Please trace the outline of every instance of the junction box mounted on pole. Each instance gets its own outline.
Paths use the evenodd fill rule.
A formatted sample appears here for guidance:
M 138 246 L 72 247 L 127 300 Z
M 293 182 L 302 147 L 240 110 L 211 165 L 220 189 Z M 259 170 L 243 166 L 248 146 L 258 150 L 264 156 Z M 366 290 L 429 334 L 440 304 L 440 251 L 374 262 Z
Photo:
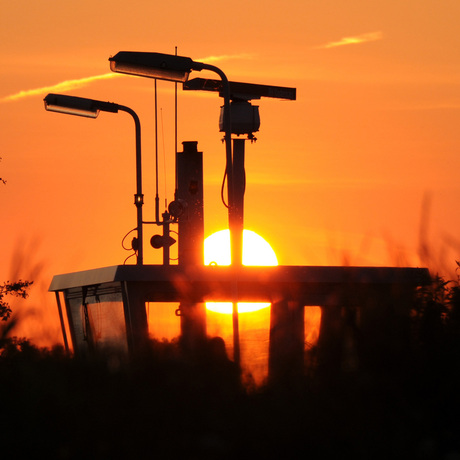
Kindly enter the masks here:
M 231 119 L 231 130 L 232 134 L 240 135 L 247 134 L 249 139 L 253 138 L 253 133 L 258 131 L 260 126 L 259 106 L 253 106 L 249 101 L 264 97 L 291 100 L 296 100 L 296 88 L 285 87 L 236 82 L 230 81 Z M 194 78 L 183 83 L 183 90 L 200 90 L 218 92 L 222 97 L 223 86 L 222 81 L 212 79 Z M 224 132 L 224 119 L 225 107 L 222 105 L 219 123 L 220 132 Z

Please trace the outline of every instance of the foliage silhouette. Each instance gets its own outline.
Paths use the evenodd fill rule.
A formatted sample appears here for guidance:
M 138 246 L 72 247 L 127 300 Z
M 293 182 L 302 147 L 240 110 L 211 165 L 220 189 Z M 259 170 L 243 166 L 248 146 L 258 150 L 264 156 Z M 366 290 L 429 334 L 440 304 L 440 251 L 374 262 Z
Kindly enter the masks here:
M 0 177 L 0 183 L 5 184 L 6 184 L 6 180 L 4 180 L 4 179 Z M 0 162 L 2 160 L 1 156 L 0 158 Z
M 10 295 L 23 298 L 25 299 L 28 296 L 27 289 L 33 282 L 19 280 L 19 281 L 11 283 L 8 281 L 3 283 L 0 287 L 0 320 L 5 321 L 9 319 L 12 312 L 9 304 L 5 299 L 4 301 L 5 296 Z M 6 184 L 6 180 L 0 177 L 0 183 Z M 2 159 L 0 156 L 0 161 Z
M 375 360 L 361 360 L 355 368 L 341 368 L 332 373 L 316 372 L 316 358 L 306 374 L 294 384 L 267 385 L 251 391 L 240 385 L 218 339 L 210 339 L 199 358 L 191 359 L 183 354 L 179 341 L 152 341 L 137 359 L 129 362 L 98 357 L 83 360 L 65 353 L 62 348 L 38 349 L 24 339 L 11 339 L 0 347 L 0 382 L 3 417 L 0 438 L 4 456 L 26 457 L 45 451 L 48 458 L 201 458 L 231 458 L 253 456 L 257 458 L 328 458 L 351 455 L 358 459 L 409 458 L 433 459 L 458 457 L 460 453 L 459 429 L 460 387 L 460 289 L 458 280 L 447 282 L 435 275 L 430 285 L 420 289 L 412 309 L 409 346 L 403 349 L 380 343 Z M 361 346 L 366 348 L 368 337 L 362 335 Z
M 7 295 L 11 295 L 22 298 L 24 299 L 28 297 L 27 288 L 34 283 L 33 282 L 20 280 L 12 283 L 10 282 L 4 282 L 0 287 L 0 319 L 4 321 L 8 320 L 10 317 L 12 312 L 9 303 L 4 299 Z

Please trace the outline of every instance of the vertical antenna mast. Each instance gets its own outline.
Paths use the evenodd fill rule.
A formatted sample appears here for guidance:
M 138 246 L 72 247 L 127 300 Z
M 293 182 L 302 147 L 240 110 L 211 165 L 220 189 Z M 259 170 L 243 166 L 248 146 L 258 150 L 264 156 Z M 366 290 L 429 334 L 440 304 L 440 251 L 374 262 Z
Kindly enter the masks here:
M 154 82 L 155 102 L 154 100 L 155 112 L 155 155 L 156 185 L 155 208 L 155 221 L 158 225 L 160 221 L 159 214 L 159 194 L 158 190 L 159 188 L 158 165 L 158 127 L 157 104 L 157 79 L 155 79 Z
M 175 160 L 177 156 L 177 136 L 178 138 L 177 130 L 177 126 L 178 122 L 177 117 L 177 82 L 175 82 Z M 176 166 L 175 179 L 175 196 L 177 191 L 178 185 L 177 168 Z M 175 48 L 175 54 L 177 57 L 177 45 Z

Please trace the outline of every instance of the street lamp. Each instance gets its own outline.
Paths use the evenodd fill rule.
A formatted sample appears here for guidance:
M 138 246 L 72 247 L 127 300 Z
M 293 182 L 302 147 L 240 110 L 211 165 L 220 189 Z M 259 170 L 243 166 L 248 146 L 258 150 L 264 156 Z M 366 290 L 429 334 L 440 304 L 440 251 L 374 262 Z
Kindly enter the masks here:
M 231 139 L 232 126 L 231 121 L 230 90 L 229 82 L 223 71 L 217 67 L 209 64 L 194 61 L 188 57 L 149 52 L 120 51 L 114 56 L 109 58 L 111 70 L 115 72 L 176 82 L 186 82 L 191 71 L 209 70 L 218 74 L 222 81 L 222 95 L 224 102 L 223 121 L 222 125 L 226 150 L 226 167 L 228 202 L 228 213 L 231 248 L 231 264 L 237 267 L 242 266 L 242 252 L 243 230 L 238 224 L 238 219 L 236 215 L 233 173 L 233 159 Z M 238 295 L 237 280 L 234 284 L 233 305 L 234 360 L 239 365 L 240 360 L 239 333 L 237 302 Z
M 128 113 L 133 117 L 135 124 L 136 148 L 136 193 L 134 196 L 134 203 L 137 209 L 137 265 L 143 265 L 143 231 L 142 226 L 143 222 L 142 211 L 143 202 L 142 185 L 141 145 L 141 134 L 140 121 L 138 116 L 131 108 L 114 103 L 66 95 L 56 94 L 49 94 L 44 98 L 45 110 L 50 111 L 92 118 L 96 118 L 100 111 L 115 113 L 122 111 Z
M 235 232 L 232 227 L 234 211 L 233 173 L 232 162 L 231 127 L 230 88 L 228 79 L 222 70 L 215 66 L 208 64 L 194 61 L 190 58 L 181 56 L 150 52 L 143 52 L 121 51 L 114 56 L 109 58 L 111 71 L 132 75 L 172 81 L 175 82 L 186 82 L 191 71 L 209 70 L 218 74 L 222 81 L 222 96 L 224 100 L 223 129 L 225 134 L 226 156 L 226 170 L 228 190 L 229 224 L 230 228 L 230 232 L 235 238 Z M 232 250 L 232 263 L 238 265 L 242 265 L 242 256 L 241 245 L 237 244 L 237 250 Z
M 203 70 L 203 64 L 194 62 L 191 58 L 179 56 L 148 52 L 140 52 L 122 51 L 117 53 L 114 57 L 109 58 L 111 71 L 116 72 L 177 82 L 183 82 L 187 81 L 189 73 L 193 70 Z

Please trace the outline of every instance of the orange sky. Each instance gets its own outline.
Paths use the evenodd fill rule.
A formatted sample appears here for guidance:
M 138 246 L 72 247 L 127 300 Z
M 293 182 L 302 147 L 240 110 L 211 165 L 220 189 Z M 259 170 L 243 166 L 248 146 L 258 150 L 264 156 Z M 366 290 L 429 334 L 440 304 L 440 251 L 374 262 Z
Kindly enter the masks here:
M 97 121 L 45 112 L 42 99 L 50 91 L 116 102 L 133 108 L 141 118 L 143 137 L 145 219 L 153 219 L 154 191 L 154 135 L 153 79 L 110 75 L 108 57 L 122 50 L 173 53 L 176 45 L 179 54 L 220 66 L 231 80 L 297 87 L 296 102 L 260 99 L 261 128 L 256 143 L 246 145 L 247 171 L 246 226 L 265 237 L 276 251 L 280 264 L 427 265 L 417 255 L 421 224 L 429 243 L 431 269 L 453 269 L 458 255 L 460 142 L 460 38 L 458 31 L 460 4 L 457 0 L 420 0 L 416 3 L 392 0 L 308 1 L 261 1 L 207 2 L 96 1 L 2 1 L 0 20 L 0 124 L 0 176 L 8 181 L 0 190 L 2 224 L 0 280 L 34 276 L 44 295 L 53 274 L 122 263 L 128 253 L 121 248 L 121 239 L 135 224 L 134 127 L 129 115 L 101 113 Z M 220 100 L 215 94 L 179 93 L 179 142 L 196 140 L 204 156 L 206 235 L 225 227 L 228 219 L 218 196 L 226 158 L 218 127 Z M 173 84 L 159 81 L 161 202 L 172 199 L 174 180 Z M 161 254 L 146 246 L 145 262 L 161 264 Z M 146 228 L 146 241 L 157 229 Z M 191 76 L 216 78 L 203 72 Z

